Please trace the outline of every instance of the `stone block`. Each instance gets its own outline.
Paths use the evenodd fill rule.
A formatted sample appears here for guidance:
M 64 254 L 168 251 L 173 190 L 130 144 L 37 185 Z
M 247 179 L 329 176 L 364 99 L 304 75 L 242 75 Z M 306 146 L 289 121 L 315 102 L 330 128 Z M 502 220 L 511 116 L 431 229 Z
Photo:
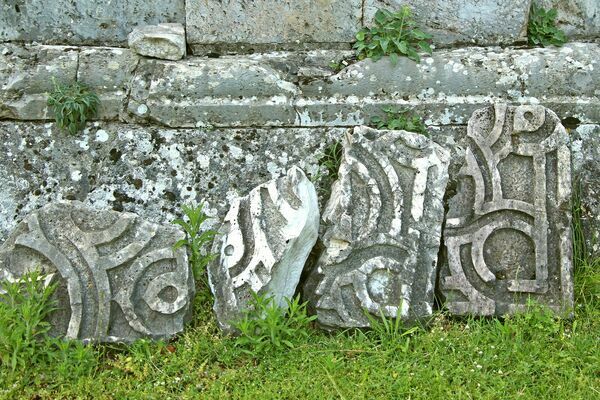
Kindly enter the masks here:
M 144 26 L 134 29 L 132 33 L 128 36 L 128 46 L 139 55 L 170 60 L 179 60 L 185 56 L 186 50 L 185 27 L 180 24 L 161 24 L 157 25 Z
M 16 228 L 0 249 L 0 275 L 14 279 L 29 271 L 40 268 L 44 274 L 55 274 L 57 309 L 50 317 L 53 335 L 74 339 L 102 342 L 131 342 L 139 338 L 167 339 L 183 330 L 184 323 L 191 309 L 194 284 L 184 248 L 173 250 L 173 244 L 184 236 L 183 232 L 171 225 L 161 226 L 147 222 L 132 214 L 91 209 L 78 202 L 59 202 L 50 204 L 28 215 Z
M 79 58 L 79 64 L 77 72 L 77 80 L 87 85 L 98 95 L 100 102 L 96 119 L 110 120 L 118 118 L 122 113 L 127 101 L 128 88 L 139 59 L 135 53 L 127 49 L 115 48 L 85 48 L 80 51 Z
M 0 49 L 0 119 L 36 120 L 53 118 L 52 111 L 47 108 L 47 94 L 54 89 L 53 78 L 59 83 L 72 83 L 77 79 L 78 51 L 74 48 L 54 46 L 20 46 L 9 44 L 1 44 Z
M 244 51 L 296 47 L 302 47 L 307 43 L 313 43 L 315 47 L 325 47 L 329 44 L 354 41 L 354 35 L 360 28 L 362 0 L 300 0 L 292 1 L 262 0 L 249 2 L 244 0 L 186 0 L 187 28 L 187 41 L 192 47 L 194 54 L 205 52 L 208 45 L 227 43 L 245 44 L 245 48 L 236 47 L 237 51 Z
M 444 210 L 443 199 L 448 178 L 449 153 L 424 136 L 406 131 L 379 131 L 364 127 L 359 127 L 343 141 L 343 156 L 338 179 L 333 186 L 332 193 L 322 217 L 326 228 L 323 238 L 323 250 L 304 287 L 304 294 L 317 316 L 319 324 L 327 328 L 363 327 L 370 326 L 366 311 L 373 316 L 400 317 L 404 320 L 414 321 L 431 315 L 434 296 L 435 276 Z
M 372 25 L 376 11 L 381 8 L 396 11 L 403 5 L 408 5 L 412 10 L 415 20 L 420 27 L 432 34 L 436 45 L 465 44 L 473 43 L 486 45 L 505 44 L 511 44 L 525 39 L 528 16 L 531 0 L 499 1 L 495 0 L 366 0 L 364 7 L 365 25 Z
M 283 178 L 272 180 L 253 189 L 247 196 L 234 199 L 215 243 L 213 252 L 220 255 L 208 268 L 209 283 L 215 299 L 214 308 L 220 327 L 227 331 L 233 331 L 232 324 L 243 317 L 243 312 L 249 308 L 252 292 L 274 298 L 274 302 L 280 307 L 286 307 L 286 300 L 293 297 L 306 261 L 317 239 L 319 227 L 319 211 L 316 190 L 300 168 L 292 167 Z
M 600 125 L 581 125 L 571 132 L 573 140 L 572 145 L 573 174 L 575 179 L 574 184 L 574 188 L 579 190 L 579 195 L 581 202 L 581 213 L 582 225 L 586 247 L 587 256 L 593 259 L 600 258 Z
M 54 0 L 50 3 L 43 0 L 8 0 L 0 3 L 0 41 L 17 41 L 28 42 L 33 41 L 46 44 L 90 45 L 109 45 L 124 46 L 127 42 L 127 36 L 136 26 L 151 25 L 161 23 L 185 23 L 185 7 L 184 0 L 111 0 L 100 2 L 93 0 Z
M 151 121 L 173 127 L 236 126 L 291 126 L 297 115 L 290 101 L 298 92 L 297 87 L 280 76 L 279 72 L 266 63 L 248 58 L 226 59 L 205 59 L 195 58 L 181 62 L 176 62 L 145 59 L 141 61 L 133 80 L 130 99 L 128 107 L 130 115 L 135 121 Z
M 573 305 L 573 282 L 570 204 L 571 194 L 571 161 L 568 136 L 557 115 L 540 105 L 512 106 L 497 104 L 475 112 L 467 125 L 469 142 L 456 193 L 450 200 L 444 233 L 444 239 L 447 262 L 442 266 L 439 277 L 439 285 L 449 311 L 454 314 L 495 315 L 509 314 L 524 309 L 530 299 L 559 312 L 569 312 Z
M 570 38 L 589 38 L 600 37 L 600 3 L 596 0 L 571 0 L 567 1 L 555 0 L 533 0 L 533 3 L 546 9 L 555 9 L 558 11 L 557 20 L 557 26 L 565 32 Z

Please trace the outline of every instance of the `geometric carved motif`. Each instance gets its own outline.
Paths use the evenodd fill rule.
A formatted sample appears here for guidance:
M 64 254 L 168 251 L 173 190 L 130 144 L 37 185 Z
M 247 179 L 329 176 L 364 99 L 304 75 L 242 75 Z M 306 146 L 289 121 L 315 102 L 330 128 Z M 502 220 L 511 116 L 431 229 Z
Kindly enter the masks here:
M 446 300 L 445 305 L 454 314 L 498 315 L 509 314 L 524 309 L 529 299 L 545 305 L 558 312 L 569 311 L 573 304 L 572 250 L 570 225 L 571 169 L 569 138 L 558 117 L 551 111 L 539 105 L 508 106 L 503 103 L 475 111 L 468 125 L 468 146 L 463 166 L 459 172 L 457 193 L 450 201 L 444 234 L 447 262 L 440 271 L 440 289 Z
M 293 298 L 306 261 L 318 238 L 319 214 L 317 193 L 313 184 L 300 168 L 294 166 L 282 177 L 265 182 L 252 190 L 247 196 L 234 198 L 213 245 L 213 252 L 219 255 L 208 267 L 209 284 L 214 297 L 214 310 L 220 329 L 229 332 L 235 331 L 232 324 L 244 317 L 244 312 L 251 307 L 252 292 L 273 298 L 274 303 L 280 307 L 286 307 L 286 299 Z
M 309 276 L 304 288 L 305 297 L 310 301 L 311 309 L 315 311 L 320 325 L 326 328 L 369 327 L 368 313 L 376 317 L 383 315 L 394 318 L 399 316 L 404 320 L 415 320 L 431 315 L 434 297 L 435 274 L 444 212 L 443 198 L 448 178 L 449 155 L 446 151 L 423 135 L 404 131 L 381 131 L 358 126 L 343 142 L 343 157 L 338 176 L 323 215 L 323 221 L 327 228 L 322 239 L 324 249 Z
M 132 341 L 141 337 L 166 339 L 181 331 L 189 313 L 194 292 L 194 281 L 189 268 L 185 248 L 173 251 L 173 244 L 183 237 L 183 233 L 173 226 L 162 226 L 145 221 L 133 214 L 91 209 L 79 202 L 56 202 L 32 213 L 21 222 L 0 249 L 0 276 L 12 281 L 32 269 L 41 268 L 44 274 L 53 274 L 58 287 L 53 297 L 58 301 L 58 310 L 50 316 L 51 334 L 72 339 L 101 342 Z

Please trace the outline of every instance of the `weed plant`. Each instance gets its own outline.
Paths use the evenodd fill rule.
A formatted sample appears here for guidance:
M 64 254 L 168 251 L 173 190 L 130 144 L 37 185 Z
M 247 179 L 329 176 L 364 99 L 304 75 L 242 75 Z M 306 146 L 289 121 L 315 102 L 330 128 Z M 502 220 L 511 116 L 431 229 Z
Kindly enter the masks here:
M 6 375 L 19 376 L 24 373 L 35 369 L 52 367 L 58 377 L 65 379 L 70 379 L 91 373 L 97 365 L 99 354 L 89 346 L 84 346 L 81 342 L 69 341 L 48 337 L 50 326 L 47 320 L 51 313 L 56 310 L 56 302 L 51 298 L 56 288 L 56 284 L 50 284 L 50 277 L 43 275 L 37 270 L 24 275 L 14 282 L 4 281 L 0 283 L 0 375 Z
M 337 141 L 326 147 L 318 161 L 319 168 L 319 172 L 312 178 L 313 182 L 319 182 L 318 191 L 326 197 L 330 194 L 332 185 L 338 178 L 339 170 L 343 155 L 343 147 L 341 142 Z
M 391 62 L 395 65 L 398 60 L 398 56 L 405 56 L 416 62 L 420 62 L 419 52 L 432 53 L 430 43 L 432 36 L 424 32 L 418 28 L 416 23 L 413 19 L 411 10 L 409 6 L 403 6 L 396 12 L 391 12 L 385 9 L 381 9 L 376 12 L 374 19 L 374 26 L 371 28 L 366 27 L 360 30 L 355 36 L 357 41 L 354 46 L 359 60 L 369 58 L 376 62 L 384 56 L 389 56 Z
M 426 126 L 419 115 L 408 109 L 400 109 L 398 110 L 391 106 L 389 106 L 382 109 L 384 116 L 373 116 L 370 121 L 371 125 L 379 129 L 402 130 L 419 133 L 429 137 L 429 133 Z
M 88 87 L 82 83 L 76 82 L 70 85 L 59 85 L 53 77 L 54 90 L 49 95 L 47 103 L 53 110 L 57 126 L 62 129 L 66 129 L 70 134 L 74 135 L 84 128 L 86 121 L 96 115 L 98 107 L 100 103 L 98 96 Z
M 234 344 L 244 352 L 254 357 L 285 348 L 293 349 L 298 340 L 306 339 L 309 335 L 308 326 L 317 316 L 307 316 L 306 303 L 301 304 L 299 296 L 291 300 L 285 298 L 286 306 L 283 310 L 276 303 L 273 297 L 252 293 L 252 299 L 250 306 L 243 319 L 235 323 L 234 327 L 239 331 L 239 335 Z
M 541 46 L 545 47 L 550 45 L 561 46 L 567 41 L 565 33 L 556 26 L 557 9 L 553 9 L 547 10 L 533 3 L 532 4 L 530 11 L 528 26 L 528 41 L 531 46 Z
M 214 259 L 215 255 L 210 253 L 202 254 L 203 248 L 212 242 L 216 233 L 214 230 L 202 230 L 202 224 L 210 218 L 203 212 L 203 203 L 195 207 L 185 205 L 181 206 L 186 219 L 175 219 L 172 223 L 182 227 L 186 233 L 186 238 L 178 241 L 174 246 L 175 250 L 186 245 L 190 252 L 190 263 L 195 280 L 203 283 L 206 289 L 208 286 L 205 276 L 206 266 Z

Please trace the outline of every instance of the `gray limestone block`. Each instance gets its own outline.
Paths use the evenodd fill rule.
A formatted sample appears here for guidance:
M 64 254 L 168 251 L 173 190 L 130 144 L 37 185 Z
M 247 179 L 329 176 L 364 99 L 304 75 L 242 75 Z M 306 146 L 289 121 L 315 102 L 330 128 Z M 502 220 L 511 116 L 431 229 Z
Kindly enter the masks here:
M 600 37 L 600 2 L 597 0 L 571 0 L 567 1 L 561 0 L 533 0 L 533 3 L 546 9 L 556 9 L 558 13 L 556 21 L 558 27 L 564 31 L 570 38 L 589 38 Z
M 286 299 L 292 300 L 306 261 L 318 237 L 319 223 L 319 211 L 315 187 L 300 168 L 293 167 L 282 177 L 263 184 L 255 188 L 245 197 L 235 198 L 220 230 L 212 252 L 219 256 L 208 268 L 209 283 L 214 296 L 214 309 L 220 327 L 226 331 L 233 331 L 232 324 L 243 317 L 243 312 L 249 308 L 252 292 L 271 297 L 279 307 L 286 307 Z
M 92 48 L 81 49 L 79 56 L 79 63 L 77 73 L 77 80 L 87 85 L 98 95 L 100 102 L 96 119 L 111 120 L 117 119 L 122 113 L 127 101 L 128 88 L 139 59 L 135 53 L 127 49 L 117 48 Z
M 14 280 L 31 270 L 40 269 L 45 274 L 53 274 L 57 287 L 54 296 L 58 304 L 57 309 L 49 318 L 53 335 L 74 339 L 102 342 L 131 342 L 138 338 L 167 339 L 183 330 L 184 324 L 190 313 L 194 291 L 194 282 L 188 263 L 185 249 L 173 250 L 174 243 L 184 237 L 184 233 L 172 225 L 164 226 L 150 223 L 133 214 L 92 209 L 78 202 L 56 202 L 48 205 L 29 214 L 15 229 L 0 249 L 0 276 Z
M 259 184 L 279 177 L 295 164 L 303 169 L 318 185 L 319 159 L 325 148 L 344 134 L 344 128 L 212 129 L 168 129 L 155 126 L 126 125 L 99 121 L 91 123 L 77 136 L 66 135 L 52 123 L 0 121 L 0 170 L 5 172 L 0 175 L 0 244 L 15 226 L 31 212 L 51 202 L 62 200 L 79 200 L 94 208 L 132 212 L 149 221 L 165 224 L 180 216 L 182 204 L 208 203 L 205 208 L 214 223 L 224 218 L 234 198 L 243 196 Z
M 600 82 L 600 45 L 596 43 L 570 43 L 562 47 L 524 49 L 488 47 L 484 48 L 469 48 L 435 51 L 432 56 L 423 56 L 420 65 L 406 58 L 400 58 L 395 66 L 386 58 L 376 62 L 365 60 L 353 64 L 327 79 L 319 79 L 300 85 L 301 94 L 294 104 L 298 114 L 297 124 L 302 126 L 343 125 L 367 124 L 371 116 L 380 114 L 382 107 L 388 106 L 412 108 L 424 115 L 427 123 L 433 125 L 466 124 L 473 112 L 491 102 L 500 101 L 518 104 L 541 104 L 554 110 L 563 118 L 570 117 L 577 118 L 583 123 L 597 123 L 600 119 L 600 88 L 595 82 Z
M 434 36 L 434 43 L 443 45 L 472 43 L 488 45 L 501 44 L 512 44 L 525 38 L 531 0 L 514 0 L 510 1 L 488 0 L 366 0 L 364 7 L 365 25 L 372 25 L 376 11 L 381 8 L 396 11 L 403 5 L 408 5 L 412 10 L 415 20 L 420 27 Z
M 502 315 L 524 309 L 530 299 L 559 312 L 569 312 L 573 305 L 573 280 L 571 230 L 571 161 L 568 135 L 556 114 L 540 105 L 530 105 L 517 107 L 497 104 L 475 112 L 469 122 L 467 134 L 469 142 L 455 195 L 450 198 L 444 233 L 445 252 L 447 260 L 442 266 L 439 276 L 439 286 L 447 308 L 452 314 Z
M 100 2 L 95 0 L 54 0 L 50 2 L 42 0 L 10 0 L 0 3 L 0 41 L 33 41 L 48 44 L 91 45 L 126 45 L 128 35 L 136 26 L 151 25 L 161 23 L 185 23 L 185 7 L 184 0 L 109 0 Z
M 578 192 L 581 202 L 581 209 L 582 225 L 586 247 L 587 255 L 593 259 L 600 257 L 600 125 L 580 125 L 577 129 L 571 132 L 573 140 L 572 143 L 572 152 L 574 183 L 574 188 L 580 191 Z
M 77 48 L 53 46 L 21 46 L 9 44 L 0 44 L 0 118 L 29 120 L 46 119 L 54 117 L 46 105 L 47 99 L 47 94 L 54 89 L 53 78 L 60 84 L 67 84 L 76 81 L 78 58 Z
M 354 35 L 360 28 L 362 0 L 329 0 L 323 1 L 301 0 L 289 1 L 267 0 L 252 1 L 238 0 L 186 0 L 187 28 L 187 41 L 191 44 L 195 54 L 205 51 L 202 47 L 207 44 L 236 43 L 245 44 L 246 50 L 260 48 L 270 44 L 272 48 L 293 45 L 301 46 L 306 43 L 315 43 L 322 47 L 324 43 L 354 42 Z
M 131 94 L 128 106 L 129 117 L 136 121 L 151 121 L 173 127 L 229 126 L 291 126 L 297 115 L 290 101 L 299 92 L 296 86 L 282 77 L 278 71 L 265 62 L 242 57 L 242 58 L 220 58 L 216 59 L 196 58 L 178 62 L 145 59 L 141 61 L 132 82 Z
M 170 60 L 180 60 L 185 56 L 186 50 L 185 27 L 181 24 L 161 24 L 139 27 L 133 30 L 128 37 L 128 46 L 139 55 Z
M 406 131 L 381 131 L 359 126 L 343 142 L 343 156 L 338 179 L 333 186 L 331 196 L 323 213 L 323 223 L 326 228 L 322 239 L 323 251 L 311 271 L 304 288 L 304 294 L 317 316 L 319 324 L 326 328 L 363 327 L 369 326 L 368 313 L 377 318 L 382 314 L 388 317 L 400 317 L 406 321 L 414 321 L 431 315 L 434 297 L 435 276 L 444 210 L 443 199 L 448 178 L 449 153 L 424 136 Z

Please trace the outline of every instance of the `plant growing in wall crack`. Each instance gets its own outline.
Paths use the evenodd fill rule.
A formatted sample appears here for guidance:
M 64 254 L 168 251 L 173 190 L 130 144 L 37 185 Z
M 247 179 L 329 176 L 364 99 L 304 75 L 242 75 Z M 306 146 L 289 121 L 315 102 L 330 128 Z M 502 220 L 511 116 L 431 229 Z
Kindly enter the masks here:
M 389 105 L 381 110 L 385 113 L 385 117 L 377 116 L 371 117 L 370 124 L 378 129 L 404 130 L 419 133 L 429 137 L 429 133 L 420 116 L 407 109 L 397 110 Z
M 53 77 L 54 90 L 50 93 L 47 101 L 47 105 L 53 108 L 56 122 L 59 128 L 68 130 L 70 134 L 74 135 L 84 127 L 87 120 L 96 115 L 98 107 L 100 103 L 98 96 L 88 87 L 82 83 L 76 82 L 70 85 L 59 85 Z
M 553 9 L 547 10 L 534 4 L 533 3 L 530 12 L 528 27 L 528 41 L 531 46 L 542 46 L 544 47 L 549 45 L 562 46 L 566 41 L 566 34 L 556 26 L 557 9 Z
M 380 60 L 383 56 L 389 56 L 392 63 L 396 65 L 399 55 L 405 56 L 414 61 L 420 62 L 419 51 L 431 54 L 432 50 L 430 44 L 432 36 L 420 30 L 413 19 L 410 7 L 404 6 L 398 11 L 393 13 L 385 9 L 381 9 L 376 12 L 374 20 L 374 26 L 371 28 L 366 27 L 360 30 L 356 35 L 357 42 L 354 45 L 359 60 L 370 58 L 374 61 Z
M 216 233 L 214 230 L 202 230 L 202 225 L 209 217 L 203 212 L 203 203 L 196 207 L 185 205 L 181 206 L 187 220 L 181 219 L 175 219 L 173 223 L 182 227 L 186 233 L 186 238 L 182 239 L 175 243 L 174 250 L 185 245 L 190 251 L 190 264 L 196 281 L 202 281 L 207 288 L 208 285 L 204 277 L 206 266 L 214 259 L 215 255 L 210 253 L 202 254 L 202 248 L 206 245 L 212 242 Z

